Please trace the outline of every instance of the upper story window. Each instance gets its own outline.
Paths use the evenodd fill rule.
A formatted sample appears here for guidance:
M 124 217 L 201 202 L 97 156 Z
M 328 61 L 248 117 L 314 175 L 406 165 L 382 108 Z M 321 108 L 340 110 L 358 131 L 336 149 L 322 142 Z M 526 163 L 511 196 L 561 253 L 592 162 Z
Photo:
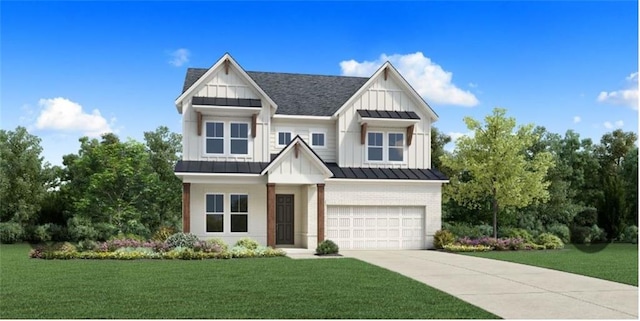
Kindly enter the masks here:
M 206 122 L 206 153 L 211 154 L 224 154 L 224 123 L 220 122 Z
M 389 132 L 390 133 L 374 132 L 369 132 L 367 135 L 367 161 L 374 162 L 404 162 L 405 142 L 403 133 Z
M 205 150 L 206 154 L 227 155 L 249 155 L 249 124 L 241 122 L 206 122 L 205 125 L 206 130 L 205 145 Z
M 292 137 L 292 133 L 290 132 L 278 132 L 278 138 L 277 136 L 278 141 L 277 145 L 280 146 L 286 146 L 291 141 Z
M 237 154 L 244 155 L 248 154 L 248 123 L 231 123 L 230 148 L 230 154 Z
M 325 134 L 320 132 L 312 132 L 311 135 L 311 146 L 314 147 L 325 147 Z

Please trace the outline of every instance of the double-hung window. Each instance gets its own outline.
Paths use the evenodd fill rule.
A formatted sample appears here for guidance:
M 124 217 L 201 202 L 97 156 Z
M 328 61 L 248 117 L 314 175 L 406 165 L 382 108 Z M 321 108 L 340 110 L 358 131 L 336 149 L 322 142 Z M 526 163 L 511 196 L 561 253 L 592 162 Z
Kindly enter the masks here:
M 383 149 L 384 149 L 383 144 L 383 133 L 377 132 L 367 132 L 368 139 L 367 152 L 367 160 L 372 161 L 383 161 L 383 154 L 384 156 Z
M 205 122 L 205 150 L 206 154 L 225 155 L 249 155 L 249 124 L 241 122 Z
M 382 132 L 367 132 L 367 161 L 374 162 L 403 162 L 404 158 L 405 142 L 403 133 L 393 132 L 384 133 Z
M 224 154 L 224 122 L 206 122 L 206 153 L 211 154 Z
M 312 132 L 310 136 L 311 136 L 311 146 L 314 147 L 325 147 L 325 134 L 320 132 Z
M 205 198 L 206 220 L 206 233 L 223 233 L 227 232 L 236 233 L 244 233 L 248 232 L 248 202 L 249 198 L 247 194 L 206 194 Z
M 231 154 L 237 154 L 244 155 L 248 154 L 248 123 L 231 123 L 230 126 L 231 131 L 230 138 L 230 150 Z
M 224 232 L 224 194 L 206 194 L 206 232 Z
M 230 194 L 231 208 L 231 232 L 248 232 L 248 195 L 244 194 Z

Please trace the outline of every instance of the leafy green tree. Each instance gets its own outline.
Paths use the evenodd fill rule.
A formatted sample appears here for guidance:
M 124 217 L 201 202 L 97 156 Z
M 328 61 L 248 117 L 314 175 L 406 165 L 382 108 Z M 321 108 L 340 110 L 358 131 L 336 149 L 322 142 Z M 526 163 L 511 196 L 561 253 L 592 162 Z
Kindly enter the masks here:
M 440 131 L 435 127 L 431 127 L 431 155 L 432 167 L 441 171 L 446 174 L 447 170 L 443 168 L 440 159 L 440 157 L 446 153 L 444 146 L 451 142 L 452 138 Z
M 154 211 L 158 214 L 149 216 L 145 220 L 147 224 L 151 225 L 152 231 L 161 226 L 169 226 L 181 231 L 182 182 L 174 173 L 175 164 L 179 160 L 182 149 L 180 134 L 170 132 L 167 127 L 162 126 L 151 132 L 145 132 L 144 137 L 151 167 L 158 176 L 158 181 L 152 188 L 155 196 L 154 207 Z
M 45 189 L 42 168 L 42 159 L 40 155 L 42 151 L 39 138 L 31 134 L 23 127 L 18 127 L 13 131 L 0 130 L 0 200 L 2 204 L 0 208 L 0 222 L 12 221 L 21 224 L 23 228 L 33 224 L 37 219 L 37 214 L 40 209 L 40 204 L 45 194 Z
M 544 180 L 549 168 L 553 166 L 552 156 L 549 152 L 545 151 L 530 155 L 525 152 L 540 139 L 533 131 L 533 125 L 520 126 L 516 131 L 516 120 L 511 117 L 507 118 L 505 109 L 496 108 L 491 115 L 486 117 L 484 125 L 480 122 L 469 117 L 464 118 L 467 128 L 475 133 L 473 137 L 462 137 L 458 140 L 453 154 L 441 156 L 442 165 L 452 169 L 451 183 L 445 187 L 445 193 L 460 203 L 471 208 L 478 208 L 486 197 L 490 197 L 493 216 L 494 237 L 497 237 L 498 214 L 502 208 L 521 208 L 538 201 L 546 201 L 549 197 L 547 189 L 550 183 Z
M 635 147 L 628 152 L 622 164 L 621 175 L 623 187 L 626 192 L 625 202 L 626 208 L 627 225 L 638 225 L 638 148 Z

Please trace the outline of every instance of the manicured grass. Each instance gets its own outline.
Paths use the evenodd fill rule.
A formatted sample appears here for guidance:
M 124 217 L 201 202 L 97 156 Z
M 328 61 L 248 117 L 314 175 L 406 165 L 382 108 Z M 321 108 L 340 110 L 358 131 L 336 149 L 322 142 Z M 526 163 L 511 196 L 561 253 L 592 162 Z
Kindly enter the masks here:
M 48 318 L 79 319 L 83 318 L 150 319 L 178 319 L 187 318 L 210 319 L 226 318 L 237 319 L 259 318 L 278 319 L 322 319 L 326 318 L 383 319 L 408 319 L 497 318 L 490 313 L 416 281 L 378 267 L 353 259 L 292 260 L 288 258 L 273 258 L 191 261 L 173 260 L 105 261 L 83 260 L 45 260 L 28 258 L 29 245 L 1 245 L 0 250 L 0 318 Z
M 638 246 L 633 244 L 610 244 L 600 251 L 591 253 L 578 250 L 574 245 L 566 245 L 564 250 L 528 251 L 501 251 L 466 253 L 464 254 L 474 256 L 501 260 L 548 268 L 628 284 L 638 286 Z

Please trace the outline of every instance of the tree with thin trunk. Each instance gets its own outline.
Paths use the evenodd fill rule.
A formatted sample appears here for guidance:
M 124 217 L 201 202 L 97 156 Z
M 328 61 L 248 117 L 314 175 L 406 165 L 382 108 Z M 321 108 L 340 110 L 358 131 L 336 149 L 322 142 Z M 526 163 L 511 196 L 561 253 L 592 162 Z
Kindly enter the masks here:
M 464 136 L 458 139 L 453 153 L 441 156 L 442 165 L 451 169 L 450 184 L 445 186 L 445 197 L 453 198 L 457 202 L 469 208 L 480 208 L 489 197 L 493 214 L 493 233 L 496 238 L 498 215 L 503 208 L 521 208 L 537 202 L 545 202 L 550 197 L 547 189 L 550 183 L 545 180 L 548 169 L 553 166 L 552 155 L 547 151 L 531 152 L 531 148 L 540 138 L 535 132 L 532 124 L 516 127 L 516 118 L 506 117 L 506 109 L 495 108 L 492 114 L 485 117 L 485 124 L 466 116 L 463 121 L 474 136 Z

